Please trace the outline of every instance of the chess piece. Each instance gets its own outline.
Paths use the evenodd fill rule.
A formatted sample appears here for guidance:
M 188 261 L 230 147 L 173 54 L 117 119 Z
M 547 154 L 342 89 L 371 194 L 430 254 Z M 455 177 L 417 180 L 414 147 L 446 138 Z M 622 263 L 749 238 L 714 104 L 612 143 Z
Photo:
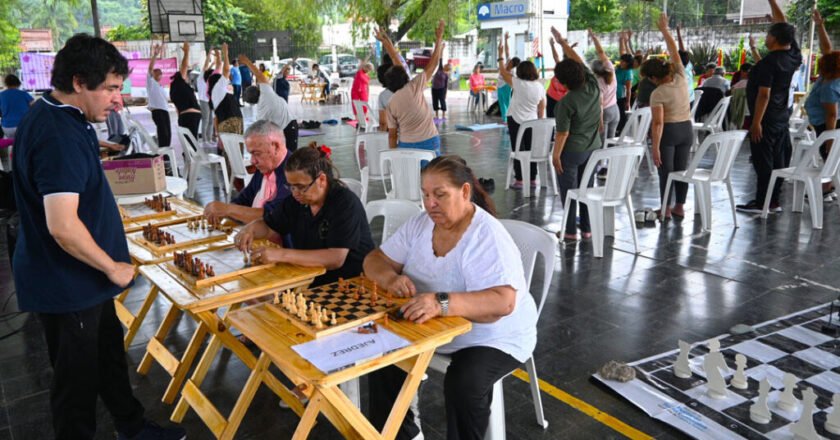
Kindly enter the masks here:
M 767 401 L 770 389 L 770 384 L 767 378 L 763 378 L 759 384 L 759 394 L 754 404 L 750 406 L 750 419 L 754 422 L 760 424 L 766 424 L 770 422 L 772 417 Z
M 335 326 L 337 323 L 336 316 L 335 312 L 332 312 L 331 316 L 330 325 Z
M 339 277 L 338 282 L 338 291 L 341 292 L 343 291 L 345 286 L 345 282 L 343 277 Z
M 745 355 L 738 353 L 735 357 L 736 370 L 730 382 L 730 385 L 735 388 L 742 389 L 748 389 L 748 382 L 744 371 L 747 363 Z
M 690 343 L 680 340 L 678 341 L 679 347 L 679 354 L 677 359 L 673 366 L 675 377 L 686 379 L 691 377 L 692 373 L 690 369 L 689 358 Z
M 821 438 L 816 431 L 813 421 L 813 412 L 817 396 L 812 389 L 809 387 L 804 389 L 802 396 L 802 404 L 803 408 L 800 414 L 798 421 L 791 427 L 791 431 L 794 435 L 794 440 L 817 440 Z
M 726 388 L 726 383 L 720 369 L 728 370 L 724 357 L 719 351 L 720 345 L 718 340 L 715 338 L 709 341 L 709 346 L 710 352 L 704 357 L 703 366 L 707 381 L 707 395 L 714 399 L 722 399 L 726 397 L 728 392 Z
M 274 292 L 273 297 L 274 295 L 273 304 L 275 304 L 275 305 L 279 303 L 279 292 Z
M 795 412 L 799 404 L 799 402 L 794 395 L 794 390 L 798 381 L 797 377 L 790 373 L 786 373 L 783 379 L 784 385 L 784 390 L 780 396 L 777 405 L 780 409 L 789 412 Z
M 840 393 L 833 394 L 832 403 L 833 409 L 831 413 L 827 415 L 827 419 L 824 425 L 826 431 L 833 434 L 840 435 Z

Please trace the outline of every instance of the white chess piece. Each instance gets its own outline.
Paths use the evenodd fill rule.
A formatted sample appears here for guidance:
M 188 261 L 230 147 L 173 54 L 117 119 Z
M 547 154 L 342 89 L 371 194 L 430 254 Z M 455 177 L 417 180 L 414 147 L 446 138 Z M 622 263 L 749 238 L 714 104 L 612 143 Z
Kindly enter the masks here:
M 759 394 L 754 404 L 750 406 L 750 419 L 754 422 L 760 424 L 768 424 L 771 420 L 771 413 L 767 402 L 770 389 L 770 384 L 767 378 L 763 378 L 759 384 Z
M 707 395 L 714 399 L 724 399 L 728 393 L 721 369 L 728 370 L 724 357 L 719 351 L 720 345 L 718 340 L 715 338 L 709 341 L 709 346 L 710 352 L 704 357 L 703 366 L 707 381 Z
M 803 408 L 800 415 L 799 419 L 795 424 L 791 426 L 791 431 L 793 432 L 795 440 L 818 440 L 823 438 L 816 432 L 813 421 L 813 412 L 817 396 L 812 389 L 809 387 L 802 392 L 803 398 L 802 403 Z
M 739 353 L 735 356 L 736 370 L 730 382 L 730 385 L 735 388 L 742 389 L 748 389 L 748 382 L 744 371 L 747 363 L 745 355 Z
M 833 411 L 828 415 L 824 426 L 826 430 L 830 433 L 840 435 L 840 393 L 834 393 L 832 400 Z
M 683 379 L 690 378 L 692 374 L 690 369 L 689 360 L 689 354 L 690 344 L 684 341 L 678 341 L 679 347 L 679 355 L 673 367 L 675 376 Z
M 798 381 L 797 377 L 790 373 L 786 373 L 783 379 L 784 385 L 784 390 L 780 396 L 777 405 L 780 409 L 789 412 L 793 412 L 797 409 L 799 402 L 794 395 L 794 390 Z

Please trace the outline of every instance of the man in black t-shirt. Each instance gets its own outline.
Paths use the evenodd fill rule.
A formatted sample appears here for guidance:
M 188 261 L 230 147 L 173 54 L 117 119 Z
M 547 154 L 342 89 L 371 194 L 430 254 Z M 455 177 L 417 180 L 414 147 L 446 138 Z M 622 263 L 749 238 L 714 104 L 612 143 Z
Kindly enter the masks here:
M 774 188 L 768 189 L 770 177 L 774 169 L 787 167 L 790 161 L 791 147 L 789 134 L 790 104 L 790 85 L 794 74 L 802 63 L 801 51 L 795 39 L 795 27 L 786 22 L 785 16 L 775 0 L 769 0 L 773 16 L 774 23 L 768 31 L 765 43 L 770 52 L 766 57 L 758 61 L 752 69 L 747 87 L 747 102 L 752 118 L 750 130 L 750 142 L 753 165 L 757 175 L 756 194 L 754 200 L 742 205 L 738 205 L 737 209 L 746 212 L 761 212 L 768 190 L 772 191 L 769 208 L 771 212 L 781 212 L 779 197 L 782 181 L 778 180 Z

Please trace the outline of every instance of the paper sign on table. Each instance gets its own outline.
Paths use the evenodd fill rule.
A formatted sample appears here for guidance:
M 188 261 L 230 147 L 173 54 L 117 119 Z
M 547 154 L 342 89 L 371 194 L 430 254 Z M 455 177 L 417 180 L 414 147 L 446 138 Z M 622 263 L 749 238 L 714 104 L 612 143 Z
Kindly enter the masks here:
M 389 352 L 408 346 L 410 342 L 380 326 L 377 333 L 365 334 L 359 333 L 354 330 L 346 331 L 300 344 L 292 347 L 297 353 L 320 370 L 327 373 L 356 364 L 359 361 L 377 357 Z

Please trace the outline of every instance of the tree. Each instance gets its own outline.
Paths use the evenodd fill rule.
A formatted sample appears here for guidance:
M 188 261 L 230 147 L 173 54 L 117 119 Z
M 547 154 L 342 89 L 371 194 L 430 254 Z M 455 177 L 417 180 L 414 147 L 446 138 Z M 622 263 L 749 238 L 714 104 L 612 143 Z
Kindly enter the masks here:
M 143 40 L 147 40 L 151 38 L 151 34 L 148 26 L 140 24 L 130 26 L 119 24 L 107 32 L 106 37 L 109 41 L 124 41 Z
M 621 15 L 624 8 L 618 0 L 571 0 L 571 11 L 568 24 L 568 30 L 583 30 L 590 28 L 599 33 L 616 31 L 622 28 Z
M 13 0 L 4 1 L 0 5 L 0 72 L 10 71 L 15 69 L 18 65 L 19 61 L 17 55 L 19 51 L 18 45 L 19 43 L 19 33 L 18 29 L 11 20 L 11 11 L 13 4 Z
M 442 12 L 442 14 L 423 14 L 411 28 L 408 33 L 409 38 L 416 41 L 422 41 L 426 43 L 432 43 L 435 38 L 435 32 L 440 18 L 439 15 L 443 15 L 447 27 L 446 31 L 449 36 L 456 35 L 466 32 L 477 26 L 477 15 L 471 12 L 472 6 L 469 2 L 460 2 L 445 0 L 432 0 L 430 6 L 432 10 Z
M 19 0 L 13 13 L 13 22 L 21 28 L 49 28 L 52 32 L 54 47 L 61 47 L 66 39 L 78 32 L 86 31 L 89 29 L 80 29 L 79 23 L 76 16 L 81 4 L 79 0 Z
M 270 31 L 285 30 L 291 32 L 294 44 L 298 46 L 317 46 L 322 42 L 321 29 L 321 15 L 326 13 L 333 4 L 337 12 L 340 2 L 332 2 L 328 0 L 242 0 L 237 3 L 250 15 L 252 29 L 258 31 Z
M 223 43 L 241 39 L 247 39 L 251 37 L 252 29 L 250 25 L 251 16 L 242 9 L 235 5 L 232 0 L 206 0 L 204 4 L 205 32 L 207 44 L 215 46 L 219 45 Z
M 398 41 L 420 22 L 424 28 L 442 18 L 451 24 L 445 30 L 446 34 L 444 38 L 454 35 L 450 11 L 460 11 L 464 4 L 471 5 L 475 4 L 468 0 L 450 0 L 446 2 L 438 0 L 348 0 L 343 6 L 347 16 L 354 24 L 357 34 L 367 35 L 372 25 L 388 30 L 393 19 L 399 20 L 399 26 L 390 36 L 393 41 Z M 426 31 L 421 31 L 421 35 L 426 39 Z M 468 5 L 465 12 L 470 13 Z
M 800 32 L 808 32 L 810 28 L 811 12 L 814 6 L 814 0 L 795 0 L 788 5 L 787 15 L 790 22 L 795 24 Z M 830 35 L 840 32 L 840 4 L 835 0 L 818 0 L 816 5 L 824 19 L 826 29 Z

